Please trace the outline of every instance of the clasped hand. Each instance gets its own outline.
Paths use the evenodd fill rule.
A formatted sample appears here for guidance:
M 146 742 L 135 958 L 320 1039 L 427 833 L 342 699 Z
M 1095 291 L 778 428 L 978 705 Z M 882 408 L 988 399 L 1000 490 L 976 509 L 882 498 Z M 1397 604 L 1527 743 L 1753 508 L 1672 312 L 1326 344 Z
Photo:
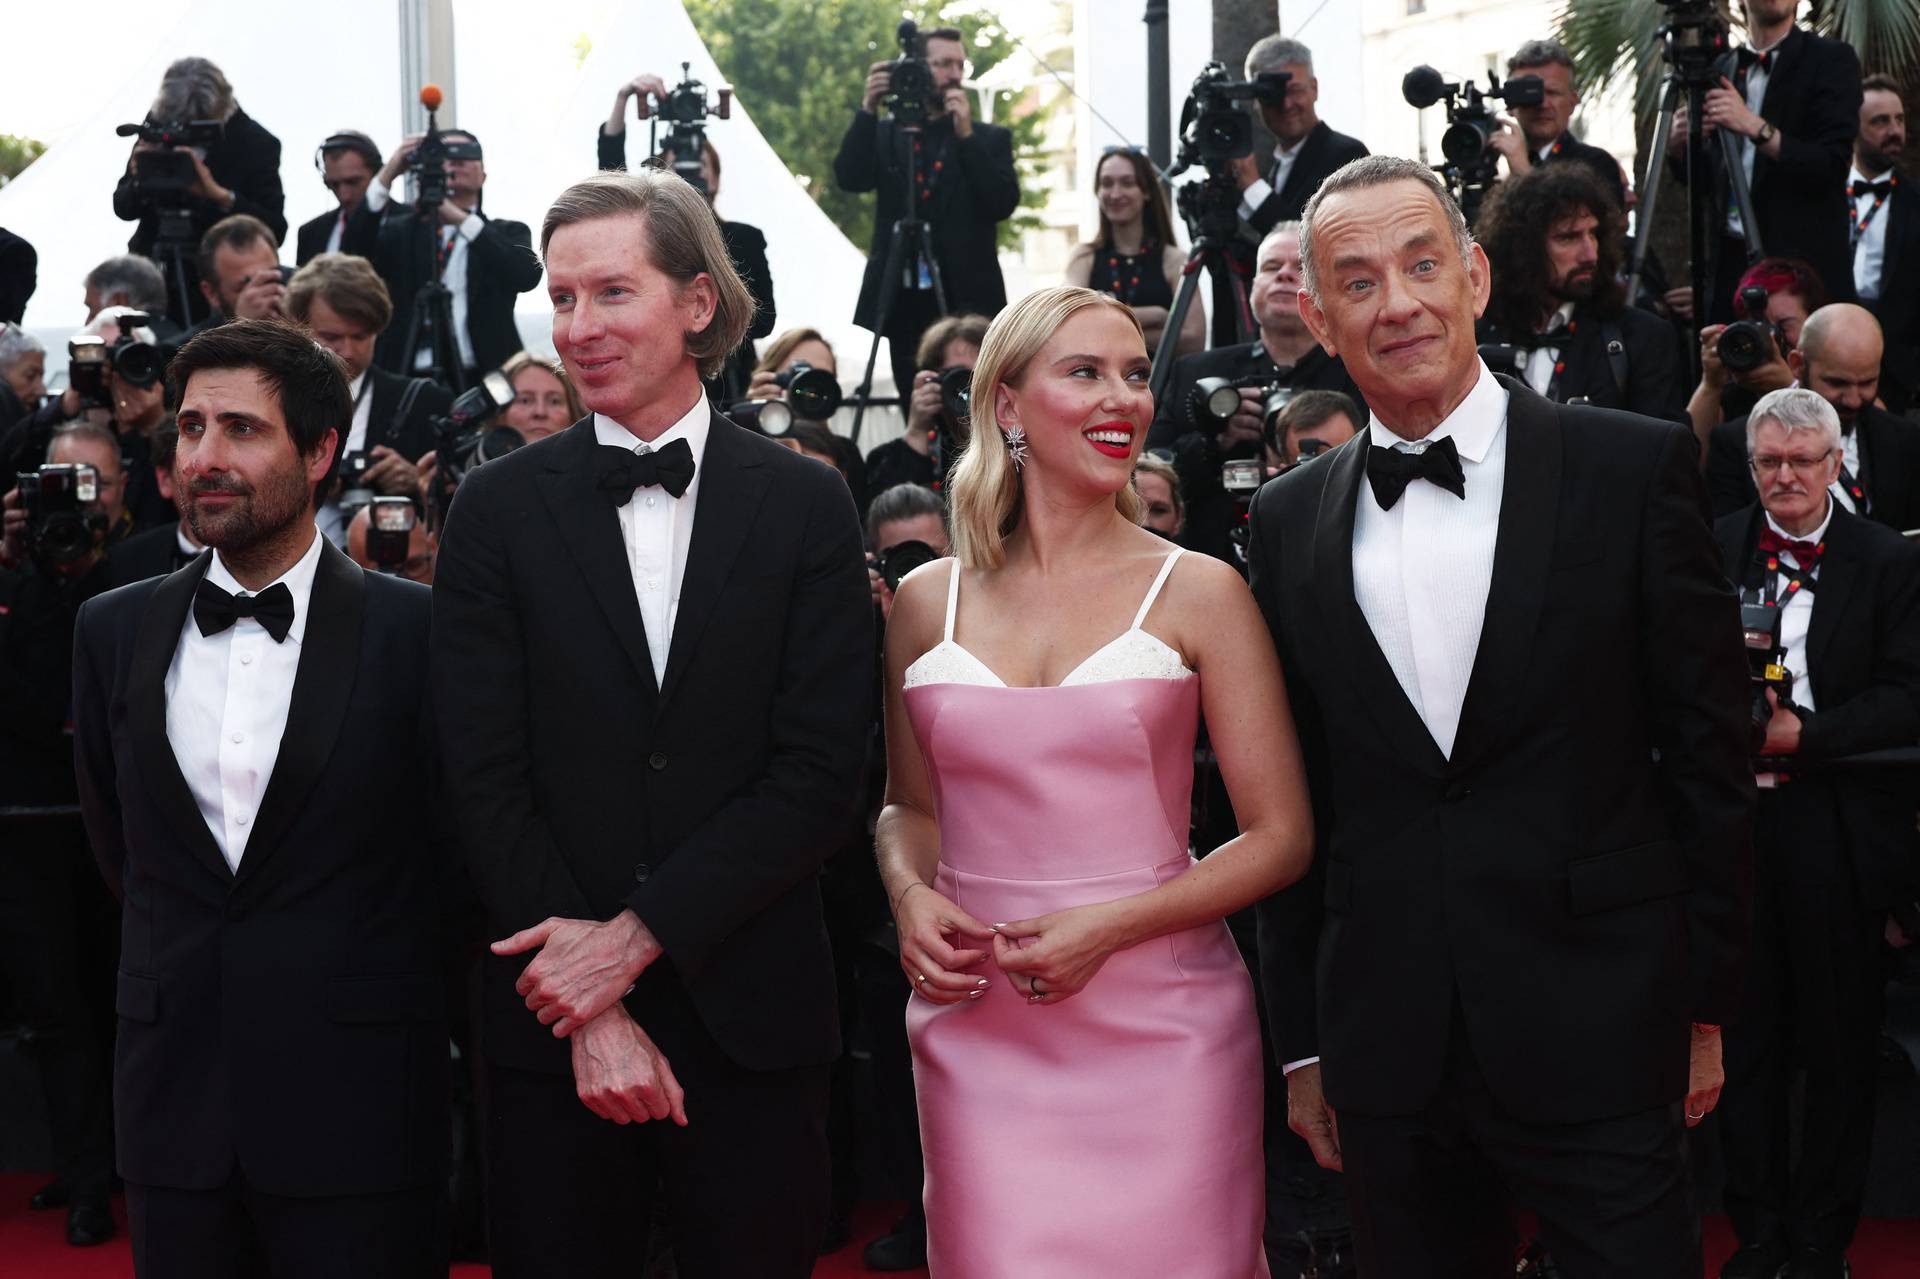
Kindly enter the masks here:
M 657 940 L 633 912 L 624 910 L 607 922 L 551 918 L 491 945 L 493 953 L 504 956 L 540 950 L 516 981 L 516 989 L 542 1024 L 551 1026 L 556 1037 L 568 1037 L 616 1003 L 663 950 Z
M 1055 1004 L 1078 993 L 1088 985 L 1108 958 L 1124 945 L 1109 902 L 1072 908 L 1027 920 L 996 924 L 992 942 L 994 959 L 1016 992 L 1031 1000 Z

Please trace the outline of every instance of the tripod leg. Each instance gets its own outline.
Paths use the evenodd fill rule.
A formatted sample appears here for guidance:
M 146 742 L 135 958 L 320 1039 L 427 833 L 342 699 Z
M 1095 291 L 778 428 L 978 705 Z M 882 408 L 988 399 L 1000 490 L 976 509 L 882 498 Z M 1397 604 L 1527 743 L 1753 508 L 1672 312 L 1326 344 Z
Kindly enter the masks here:
M 901 284 L 900 275 L 904 236 L 903 221 L 895 222 L 881 278 L 880 294 L 876 302 L 873 339 L 870 346 L 862 380 L 856 392 L 857 402 L 851 437 L 858 441 L 867 403 L 871 395 L 872 381 L 879 344 L 884 336 Z M 912 388 L 896 388 L 902 398 L 903 412 Z
M 943 278 L 937 258 L 933 255 L 929 228 L 923 223 L 919 223 L 917 232 L 918 250 L 927 267 L 935 298 L 937 313 L 941 318 L 949 314 Z
M 1627 297 L 1631 304 L 1638 297 L 1646 259 L 1651 245 L 1651 229 L 1654 224 L 1660 180 L 1660 170 L 1665 155 L 1666 139 L 1671 131 L 1680 85 L 1670 76 L 1662 93 L 1662 101 L 1651 138 L 1645 173 L 1640 186 L 1633 260 L 1630 272 Z
M 1739 152 L 1739 147 L 1730 131 L 1721 128 L 1716 134 L 1746 242 L 1748 264 L 1753 264 L 1766 256 L 1758 224 L 1756 211 Z
M 1150 391 L 1157 405 L 1169 382 L 1176 357 L 1176 345 L 1187 315 L 1194 302 L 1200 280 L 1206 273 L 1204 268 L 1215 250 L 1203 247 L 1195 251 L 1183 270 L 1181 283 L 1153 359 L 1150 376 Z

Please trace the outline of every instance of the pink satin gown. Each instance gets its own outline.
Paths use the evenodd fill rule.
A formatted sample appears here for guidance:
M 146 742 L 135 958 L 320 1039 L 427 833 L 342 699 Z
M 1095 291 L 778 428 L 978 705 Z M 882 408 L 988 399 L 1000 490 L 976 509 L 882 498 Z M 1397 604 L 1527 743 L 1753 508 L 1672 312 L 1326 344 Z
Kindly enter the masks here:
M 943 1006 L 914 997 L 907 1013 L 925 1158 L 930 1270 L 935 1279 L 1244 1279 L 1268 1274 L 1261 1246 L 1264 1207 L 1260 1046 L 1250 978 L 1223 921 L 1116 952 L 1081 993 L 1057 1004 L 1029 1005 L 990 960 L 976 970 L 992 983 L 981 998 Z M 1160 571 L 1131 628 L 1053 687 L 1009 687 L 953 639 L 959 571 L 952 569 L 944 640 L 908 668 L 903 696 L 932 781 L 942 854 L 934 887 L 984 923 L 1022 919 L 1147 891 L 1188 871 L 1189 802 L 1200 683 L 1173 649 L 1140 628 L 1179 552 Z

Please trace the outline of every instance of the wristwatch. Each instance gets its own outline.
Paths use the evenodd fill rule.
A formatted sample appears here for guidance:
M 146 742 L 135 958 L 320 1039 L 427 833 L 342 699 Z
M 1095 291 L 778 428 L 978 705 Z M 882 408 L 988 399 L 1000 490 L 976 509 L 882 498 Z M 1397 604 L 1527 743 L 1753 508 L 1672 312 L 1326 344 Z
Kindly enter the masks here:
M 1762 128 L 1755 136 L 1754 140 L 1757 147 L 1766 145 L 1775 135 L 1777 131 L 1771 122 L 1763 121 Z

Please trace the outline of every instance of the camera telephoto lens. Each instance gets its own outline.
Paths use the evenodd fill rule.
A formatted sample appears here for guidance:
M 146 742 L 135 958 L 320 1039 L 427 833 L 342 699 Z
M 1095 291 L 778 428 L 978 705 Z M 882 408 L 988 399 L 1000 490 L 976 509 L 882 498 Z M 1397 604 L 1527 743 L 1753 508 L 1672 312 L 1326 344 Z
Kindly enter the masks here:
M 818 421 L 827 419 L 839 409 L 843 398 L 841 389 L 833 374 L 823 369 L 818 369 L 804 362 L 797 362 L 775 378 L 776 384 L 785 389 L 794 414 L 799 417 Z
M 1750 320 L 1729 324 L 1718 338 L 1716 345 L 1717 356 L 1728 371 L 1737 374 L 1749 373 L 1767 363 L 1772 358 L 1774 342 L 1766 326 Z

